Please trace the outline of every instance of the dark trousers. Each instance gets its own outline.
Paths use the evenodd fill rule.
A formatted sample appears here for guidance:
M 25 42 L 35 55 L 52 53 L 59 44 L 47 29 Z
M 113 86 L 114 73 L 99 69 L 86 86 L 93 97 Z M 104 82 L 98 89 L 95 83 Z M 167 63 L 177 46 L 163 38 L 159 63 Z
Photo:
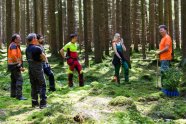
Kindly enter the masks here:
M 44 73 L 48 76 L 49 80 L 49 86 L 51 90 L 54 90 L 55 88 L 55 82 L 54 75 L 50 67 L 51 66 L 46 65 L 48 64 L 43 64 Z
M 125 82 L 128 82 L 129 80 L 129 69 L 128 65 L 126 61 L 122 61 L 122 64 L 120 64 L 114 65 L 115 69 L 115 75 L 117 78 L 118 83 L 120 83 L 119 73 L 121 65 L 124 71 Z
M 18 98 L 22 97 L 22 88 L 23 80 L 21 72 L 19 69 L 20 68 L 15 68 L 11 70 L 11 97 L 15 97 Z
M 40 105 L 46 105 L 46 98 L 47 100 L 46 93 L 46 84 L 44 74 L 42 67 L 43 66 L 36 68 L 29 68 L 29 73 L 31 85 L 31 93 L 32 101 L 38 101 L 38 95 L 40 95 Z

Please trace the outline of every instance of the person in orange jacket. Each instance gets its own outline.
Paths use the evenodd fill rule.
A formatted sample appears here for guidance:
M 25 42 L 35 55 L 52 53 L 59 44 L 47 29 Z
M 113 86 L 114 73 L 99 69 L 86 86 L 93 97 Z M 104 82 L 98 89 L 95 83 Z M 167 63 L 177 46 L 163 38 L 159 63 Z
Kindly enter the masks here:
M 24 71 L 22 57 L 20 46 L 21 40 L 21 38 L 19 34 L 13 34 L 10 45 L 9 44 L 8 53 L 8 69 L 11 73 L 11 91 L 10 96 L 14 98 L 16 98 L 20 100 L 26 100 L 26 98 L 22 96 L 22 90 L 23 80 L 21 72 L 23 72 Z

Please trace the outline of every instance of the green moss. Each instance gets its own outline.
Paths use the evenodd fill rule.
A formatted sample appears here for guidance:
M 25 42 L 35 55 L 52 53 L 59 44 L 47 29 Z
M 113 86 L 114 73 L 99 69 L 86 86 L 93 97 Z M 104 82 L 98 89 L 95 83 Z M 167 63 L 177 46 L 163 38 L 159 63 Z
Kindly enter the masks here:
M 117 97 L 112 99 L 109 103 L 110 105 L 115 106 L 135 106 L 135 105 L 132 99 L 130 98 L 128 98 L 123 96 L 119 96 Z

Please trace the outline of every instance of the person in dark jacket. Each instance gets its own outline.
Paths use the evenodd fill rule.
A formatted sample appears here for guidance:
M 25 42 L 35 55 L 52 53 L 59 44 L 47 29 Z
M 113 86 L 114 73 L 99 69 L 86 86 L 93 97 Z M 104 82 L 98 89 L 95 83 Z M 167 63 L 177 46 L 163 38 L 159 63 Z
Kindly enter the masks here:
M 49 80 L 49 91 L 56 91 L 55 84 L 54 74 L 53 71 L 52 71 L 50 66 L 49 63 L 48 63 L 45 61 L 42 62 L 44 73 L 48 76 Z M 39 45 L 41 48 L 43 52 L 44 53 L 45 53 L 44 46 L 44 41 L 43 37 L 39 34 L 37 34 L 37 39 L 39 43 Z
M 32 103 L 32 107 L 37 107 L 38 105 L 41 109 L 47 106 L 46 85 L 43 68 L 42 62 L 44 61 L 48 62 L 47 61 L 45 54 L 42 51 L 40 47 L 37 45 L 39 45 L 36 34 L 34 33 L 30 33 L 27 37 L 28 42 L 29 44 L 26 49 L 26 57 L 28 62 L 29 68 L 29 75 L 31 86 L 31 91 Z M 38 94 L 40 97 L 40 104 L 38 101 Z

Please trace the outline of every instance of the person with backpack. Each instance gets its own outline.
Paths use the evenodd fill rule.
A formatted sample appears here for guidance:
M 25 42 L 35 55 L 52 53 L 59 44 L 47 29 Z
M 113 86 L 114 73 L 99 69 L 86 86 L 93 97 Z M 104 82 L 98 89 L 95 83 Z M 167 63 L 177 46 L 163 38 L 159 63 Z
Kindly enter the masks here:
M 77 43 L 76 43 L 78 38 L 77 34 L 72 34 L 70 35 L 71 41 L 64 46 L 60 51 L 62 57 L 67 60 L 67 64 L 69 65 L 68 72 L 68 85 L 69 87 L 73 87 L 73 74 L 75 68 L 78 72 L 79 82 L 79 86 L 82 86 L 80 87 L 84 86 L 83 73 L 81 64 L 79 63 L 77 49 Z M 66 54 L 66 56 L 65 58 L 64 52 L 68 52 Z
M 120 77 L 119 75 L 121 65 L 124 70 L 124 72 L 125 82 L 128 83 L 129 81 L 129 67 L 125 58 L 124 57 L 123 52 L 126 51 L 126 48 L 123 42 L 123 39 L 121 38 L 119 33 L 116 33 L 114 36 L 114 38 L 112 42 L 112 46 L 114 51 L 114 55 L 112 63 L 114 65 L 115 71 L 114 79 L 119 85 L 120 83 Z

